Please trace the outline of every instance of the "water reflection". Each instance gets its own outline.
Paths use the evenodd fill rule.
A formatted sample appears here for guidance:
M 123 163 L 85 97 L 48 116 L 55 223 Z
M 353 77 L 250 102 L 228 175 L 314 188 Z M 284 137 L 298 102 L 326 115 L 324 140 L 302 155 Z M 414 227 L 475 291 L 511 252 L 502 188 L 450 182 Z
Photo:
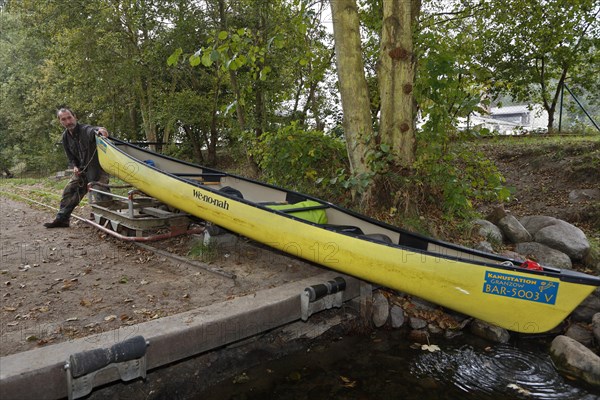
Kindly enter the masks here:
M 532 341 L 510 345 L 494 345 L 469 336 L 449 342 L 436 342 L 442 351 L 430 352 L 408 343 L 404 335 L 398 332 L 378 331 L 370 337 L 350 336 L 327 342 L 318 342 L 308 351 L 295 354 L 276 361 L 263 364 L 200 394 L 197 398 L 224 399 L 311 399 L 370 399 L 445 400 L 482 399 L 486 400 L 513 399 L 545 399 L 584 400 L 600 399 L 600 392 L 566 380 L 556 372 L 547 353 L 547 345 Z
M 465 345 L 459 348 L 448 347 L 442 351 L 434 353 L 420 354 L 411 361 L 410 366 L 411 373 L 418 377 L 428 379 L 432 378 L 440 382 L 444 382 L 455 386 L 466 393 L 476 393 L 482 399 L 496 399 L 503 395 L 507 398 L 564 399 L 580 399 L 586 395 L 583 390 L 568 383 L 564 379 L 555 369 L 549 356 L 540 352 L 529 351 L 506 345 L 496 345 L 481 351 L 469 345 Z

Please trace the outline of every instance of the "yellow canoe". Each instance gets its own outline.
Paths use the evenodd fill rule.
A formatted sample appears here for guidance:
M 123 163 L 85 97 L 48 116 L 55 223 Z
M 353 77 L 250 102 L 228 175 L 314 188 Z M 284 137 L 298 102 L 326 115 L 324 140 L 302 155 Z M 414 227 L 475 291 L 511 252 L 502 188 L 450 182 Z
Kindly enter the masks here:
M 99 160 L 104 170 L 134 186 L 148 195 L 176 208 L 276 249 L 358 278 L 419 297 L 448 308 L 516 332 L 537 333 L 548 331 L 560 324 L 600 283 L 600 278 L 574 271 L 543 266 L 541 271 L 522 268 L 519 262 L 503 257 L 478 251 L 409 232 L 353 212 L 316 198 L 263 183 L 185 162 L 149 151 L 119 140 L 97 137 Z

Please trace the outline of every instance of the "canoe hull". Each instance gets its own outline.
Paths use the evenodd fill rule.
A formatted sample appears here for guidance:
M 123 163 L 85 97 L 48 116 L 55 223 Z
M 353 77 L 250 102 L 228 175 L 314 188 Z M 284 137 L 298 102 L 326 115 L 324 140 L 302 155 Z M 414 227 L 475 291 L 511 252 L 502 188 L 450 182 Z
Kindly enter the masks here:
M 98 138 L 99 160 L 105 171 L 129 183 L 150 196 L 174 207 L 276 249 L 358 278 L 413 295 L 454 310 L 516 332 L 539 333 L 553 329 L 594 290 L 596 286 L 562 280 L 559 274 L 534 274 L 524 269 L 513 268 L 509 269 L 495 262 L 487 264 L 465 258 L 457 258 L 450 255 L 408 249 L 404 247 L 342 234 L 247 201 L 243 201 L 220 193 L 210 186 L 194 183 L 164 172 L 128 155 L 106 140 Z M 249 184 L 244 178 L 228 176 L 228 185 L 242 187 Z

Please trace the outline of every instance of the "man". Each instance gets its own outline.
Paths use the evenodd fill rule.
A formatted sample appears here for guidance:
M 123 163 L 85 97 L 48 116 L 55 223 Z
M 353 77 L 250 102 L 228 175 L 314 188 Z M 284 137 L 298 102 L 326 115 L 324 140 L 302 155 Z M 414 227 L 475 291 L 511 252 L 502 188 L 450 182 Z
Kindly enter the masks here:
M 69 227 L 69 221 L 72 212 L 86 194 L 88 182 L 99 182 L 108 185 L 109 175 L 101 169 L 96 148 L 96 134 L 108 137 L 108 131 L 103 127 L 97 127 L 78 123 L 75 115 L 69 108 L 62 108 L 57 111 L 57 116 L 61 125 L 65 128 L 62 137 L 63 146 L 69 162 L 73 167 L 73 176 L 64 189 L 59 210 L 54 221 L 43 224 L 47 228 L 60 228 Z

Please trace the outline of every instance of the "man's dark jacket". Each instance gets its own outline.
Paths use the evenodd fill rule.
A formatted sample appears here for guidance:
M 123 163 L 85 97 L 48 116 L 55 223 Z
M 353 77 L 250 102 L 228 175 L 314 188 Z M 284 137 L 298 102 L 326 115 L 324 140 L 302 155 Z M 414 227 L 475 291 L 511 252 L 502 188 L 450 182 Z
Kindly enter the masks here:
M 72 135 L 67 129 L 63 132 L 62 139 L 63 146 L 71 167 L 76 166 L 80 171 L 84 172 L 88 181 L 95 181 L 99 180 L 102 171 L 99 162 L 96 147 L 96 135 L 98 127 L 77 123 Z

